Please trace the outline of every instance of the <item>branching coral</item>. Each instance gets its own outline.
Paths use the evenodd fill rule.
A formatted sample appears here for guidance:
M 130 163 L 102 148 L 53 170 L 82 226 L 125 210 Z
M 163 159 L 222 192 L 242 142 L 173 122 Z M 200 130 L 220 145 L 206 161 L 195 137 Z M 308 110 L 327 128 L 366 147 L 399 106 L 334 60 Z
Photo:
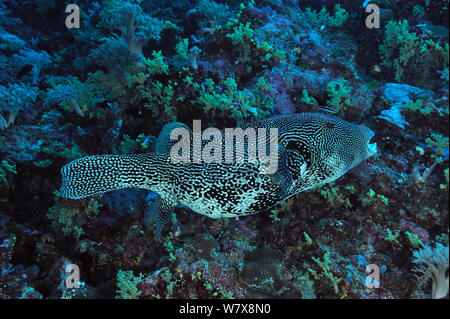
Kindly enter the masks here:
M 22 50 L 18 53 L 20 54 L 16 54 L 12 57 L 15 59 L 16 64 L 20 67 L 27 65 L 32 65 L 32 84 L 34 85 L 38 84 L 40 72 L 51 64 L 52 60 L 50 56 L 47 52 L 42 50 L 39 52 L 32 50 L 26 49 L 28 50 Z
M 443 298 L 448 294 L 449 288 L 449 248 L 437 242 L 435 249 L 429 246 L 428 245 L 421 249 L 413 252 L 414 257 L 413 262 L 418 265 L 412 270 L 418 273 L 419 284 L 422 286 L 426 284 L 429 279 L 432 278 L 432 298 Z
M 302 102 L 308 105 L 318 105 L 318 104 L 317 100 L 313 97 L 310 97 L 308 93 L 307 89 L 303 89 L 302 94 L 301 102 Z
M 114 31 L 118 31 L 127 43 L 128 49 L 132 55 L 139 57 L 143 57 L 142 49 L 150 39 L 160 40 L 160 34 L 165 26 L 164 22 L 145 13 L 138 3 L 138 1 L 126 1 L 110 0 L 105 5 L 105 9 L 101 11 L 101 16 L 107 25 Z
M 28 108 L 32 106 L 38 94 L 38 88 L 29 86 L 24 84 L 9 84 L 7 87 L 0 85 L 0 130 L 3 130 L 7 128 L 12 124 L 13 124 L 19 112 Z M 2 116 L 7 114 L 7 121 L 4 116 Z
M 176 120 L 175 109 L 176 102 L 182 100 L 182 98 L 176 98 L 174 87 L 178 83 L 170 81 L 165 85 L 158 81 L 150 81 L 151 75 L 168 74 L 169 72 L 169 67 L 160 51 L 156 52 L 154 50 L 152 54 L 153 58 L 144 58 L 143 62 L 145 69 L 145 73 L 143 72 L 131 75 L 127 77 L 127 87 L 134 87 L 138 93 L 137 97 L 144 106 L 146 108 L 150 109 L 155 117 L 161 116 L 166 118 L 167 120 L 174 121 Z
M 96 90 L 96 94 L 101 97 L 106 101 L 112 102 L 116 102 L 124 105 L 130 102 L 129 91 L 129 87 L 127 81 L 128 78 L 133 76 L 129 74 L 125 76 L 113 76 L 100 70 L 89 74 L 87 81 L 93 84 Z

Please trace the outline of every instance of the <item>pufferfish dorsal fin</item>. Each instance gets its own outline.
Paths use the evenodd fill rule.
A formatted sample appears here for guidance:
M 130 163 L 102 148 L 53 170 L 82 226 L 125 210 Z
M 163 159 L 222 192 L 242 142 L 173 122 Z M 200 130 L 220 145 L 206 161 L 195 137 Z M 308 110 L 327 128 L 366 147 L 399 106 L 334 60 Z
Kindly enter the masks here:
M 185 124 L 178 122 L 173 122 L 165 125 L 160 133 L 156 142 L 155 148 L 155 152 L 158 154 L 168 154 L 173 146 L 174 144 L 178 142 L 178 138 L 177 140 L 172 140 L 171 141 L 170 136 L 173 130 L 179 128 L 184 129 L 188 131 L 191 136 L 192 132 L 190 128 Z

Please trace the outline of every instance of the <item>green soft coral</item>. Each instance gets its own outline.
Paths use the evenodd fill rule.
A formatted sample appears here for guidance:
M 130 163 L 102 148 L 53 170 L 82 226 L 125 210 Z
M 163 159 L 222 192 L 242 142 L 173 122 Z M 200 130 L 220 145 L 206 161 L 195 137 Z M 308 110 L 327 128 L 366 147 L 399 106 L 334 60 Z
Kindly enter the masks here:
M 448 43 L 442 45 L 431 39 L 424 39 L 417 34 L 409 31 L 409 24 L 407 20 L 397 21 L 391 21 L 386 25 L 385 38 L 379 49 L 383 62 L 384 66 L 393 70 L 395 74 L 395 80 L 399 82 L 405 81 L 412 84 L 424 87 L 432 87 L 442 83 L 442 74 L 445 76 L 446 69 L 448 69 L 449 59 L 449 47 Z
M 137 286 L 143 278 L 143 274 L 139 274 L 139 276 L 134 276 L 133 271 L 127 271 L 119 270 L 117 274 L 117 294 L 116 298 L 121 299 L 138 299 L 142 292 L 138 290 Z
M 175 92 L 173 87 L 171 84 L 165 85 L 158 81 L 152 82 L 144 86 L 140 86 L 138 89 L 141 95 L 144 100 L 144 107 L 150 109 L 155 117 L 163 116 L 169 121 L 176 121 L 175 106 L 176 100 L 174 96 Z
M 204 84 L 199 85 L 197 84 L 193 85 L 197 88 L 200 95 L 196 102 L 200 104 L 205 112 L 219 111 L 229 113 L 231 117 L 235 119 L 239 125 L 246 119 L 251 118 L 258 119 L 263 118 L 269 115 L 273 105 L 272 100 L 266 97 L 266 93 L 270 88 L 269 84 L 264 80 L 260 78 L 257 82 L 257 88 L 255 92 L 248 90 L 239 90 L 236 81 L 232 78 L 227 78 L 222 82 L 223 90 L 217 87 L 212 79 L 206 79 Z
M 342 27 L 349 17 L 349 13 L 345 9 L 341 8 L 338 3 L 334 8 L 333 14 L 330 14 L 324 6 L 319 12 L 313 10 L 309 7 L 305 9 L 305 14 L 311 24 L 317 27 L 321 26 L 338 27 Z
M 352 106 L 350 95 L 352 89 L 349 87 L 348 82 L 343 78 L 328 83 L 327 88 L 327 92 L 329 96 L 329 100 L 327 102 L 328 106 L 333 107 L 336 111 L 340 112 L 345 111 L 348 106 Z
M 169 72 L 169 65 L 165 62 L 164 57 L 160 51 L 157 52 L 153 50 L 152 55 L 153 58 L 144 58 L 144 64 L 146 67 L 146 71 L 150 74 L 148 75 L 162 74 L 166 74 L 166 76 Z
M 436 149 L 436 154 L 433 154 L 433 158 L 439 157 L 447 155 L 448 157 L 449 147 L 449 137 L 447 137 L 437 133 L 432 133 L 430 136 L 425 139 L 425 141 L 428 145 L 434 149 Z
M 338 278 L 334 275 L 330 266 L 334 264 L 334 263 L 330 258 L 330 253 L 326 251 L 323 257 L 323 261 L 318 258 L 314 257 L 312 257 L 313 261 L 321 268 L 321 272 L 319 274 L 314 270 L 310 268 L 310 269 L 307 270 L 312 274 L 315 279 L 327 279 L 331 282 L 331 286 L 333 287 L 335 294 L 339 294 L 339 287 L 338 285 L 342 279 L 343 278 Z
M 245 25 L 241 23 L 233 28 L 232 32 L 227 34 L 226 37 L 230 39 L 232 43 L 235 47 L 239 48 L 241 54 L 240 63 L 246 63 L 251 61 L 251 50 L 252 46 L 251 43 L 254 42 L 253 36 L 254 32 L 251 26 L 250 22 L 245 24 Z
M 316 99 L 312 97 L 309 96 L 307 89 L 303 89 L 302 94 L 301 102 L 302 102 L 308 105 L 318 105 L 318 103 Z
M 55 205 L 50 208 L 46 218 L 52 221 L 52 225 L 55 229 L 59 229 L 66 236 L 71 236 L 78 240 L 84 233 L 82 227 L 88 217 L 99 214 L 99 209 L 103 205 L 94 199 L 90 199 L 88 202 L 76 205 L 69 205 L 62 199 L 59 190 L 54 192 Z
M 202 52 L 202 50 L 196 46 L 192 46 L 189 50 L 189 40 L 187 39 L 182 39 L 175 47 L 175 49 L 177 53 L 174 57 L 173 62 L 174 65 L 179 68 L 188 62 L 190 62 L 192 69 L 197 70 L 197 59 L 198 55 Z

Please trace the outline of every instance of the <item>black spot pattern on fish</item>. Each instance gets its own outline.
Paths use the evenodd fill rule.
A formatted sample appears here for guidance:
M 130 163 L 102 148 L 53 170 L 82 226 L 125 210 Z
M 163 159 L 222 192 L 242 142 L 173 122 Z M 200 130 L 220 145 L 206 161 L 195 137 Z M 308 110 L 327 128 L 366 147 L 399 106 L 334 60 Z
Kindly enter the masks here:
M 231 163 L 172 163 L 168 152 L 176 142 L 169 139 L 171 129 L 182 128 L 188 129 L 186 125 L 177 122 L 166 125 L 157 141 L 157 152 L 153 154 L 129 155 L 125 156 L 111 155 L 91 156 L 76 160 L 63 167 L 61 171 L 63 176 L 61 190 L 62 196 L 75 199 L 127 187 L 137 187 L 152 190 L 159 193 L 164 204 L 159 214 L 163 222 L 157 223 L 157 233 L 160 233 L 174 206 L 179 203 L 198 213 L 214 218 L 242 216 L 264 211 L 284 199 L 325 182 L 333 181 L 360 162 L 374 154 L 374 148 L 368 144 L 374 133 L 366 127 L 347 122 L 334 117 L 318 113 L 304 113 L 281 116 L 245 124 L 242 128 L 269 129 L 275 127 L 278 131 L 278 170 L 272 174 L 260 174 L 261 163 L 239 163 L 235 161 Z M 245 145 L 243 157 L 247 158 L 248 147 Z M 265 148 L 269 147 L 267 135 Z M 223 144 L 222 161 L 225 155 Z

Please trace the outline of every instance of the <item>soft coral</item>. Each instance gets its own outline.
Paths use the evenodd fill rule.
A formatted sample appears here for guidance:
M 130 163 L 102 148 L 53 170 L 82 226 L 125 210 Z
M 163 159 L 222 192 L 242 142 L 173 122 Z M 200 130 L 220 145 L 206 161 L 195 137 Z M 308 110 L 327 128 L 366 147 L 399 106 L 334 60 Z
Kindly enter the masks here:
M 12 124 L 13 124 L 19 112 L 20 111 L 29 108 L 33 104 L 36 99 L 38 92 L 38 88 L 29 86 L 21 83 L 22 84 L 9 84 L 7 87 L 0 85 L 0 130 L 6 129 Z M 7 121 L 3 115 L 3 114 L 8 114 Z
M 164 22 L 145 13 L 138 3 L 134 3 L 131 1 L 122 1 L 112 0 L 107 3 L 105 8 L 101 14 L 104 20 L 107 21 L 107 25 L 114 31 L 118 30 L 126 41 L 130 53 L 139 57 L 143 57 L 142 49 L 150 39 L 159 39 L 161 31 L 163 30 L 165 26 Z
M 31 65 L 33 74 L 32 75 L 32 84 L 35 85 L 39 83 L 39 77 L 41 70 L 47 67 L 51 64 L 52 60 L 50 56 L 47 52 L 42 50 L 38 52 L 28 49 L 26 50 L 22 50 L 17 54 L 13 56 L 17 65 L 20 67 L 27 65 Z
M 432 277 L 432 298 L 443 298 L 448 294 L 449 288 L 449 279 L 448 275 L 449 263 L 449 248 L 437 242 L 435 249 L 427 245 L 422 249 L 413 252 L 413 263 L 420 265 L 413 269 L 419 274 L 418 277 L 422 285 L 426 283 Z
M 46 93 L 44 100 L 44 105 L 58 104 L 67 110 L 74 110 L 79 115 L 83 117 L 84 116 L 84 112 L 93 107 L 97 103 L 105 100 L 97 94 L 95 86 L 90 81 L 81 82 L 77 77 L 69 77 L 64 83 L 60 84 L 52 83 L 53 88 L 49 89 Z

